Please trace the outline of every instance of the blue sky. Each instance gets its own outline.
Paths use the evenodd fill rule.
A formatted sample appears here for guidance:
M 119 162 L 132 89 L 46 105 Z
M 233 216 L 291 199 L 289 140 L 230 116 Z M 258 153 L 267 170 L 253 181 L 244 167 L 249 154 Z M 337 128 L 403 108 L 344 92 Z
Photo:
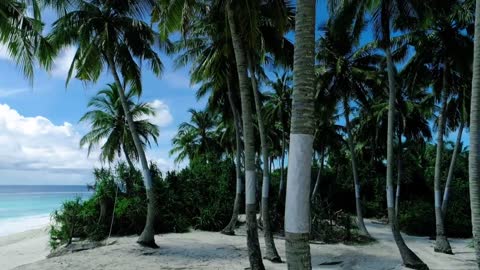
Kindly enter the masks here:
M 91 174 L 93 166 L 100 166 L 97 156 L 97 152 L 93 152 L 88 159 L 86 150 L 80 148 L 78 144 L 80 137 L 88 131 L 88 125 L 77 122 L 87 109 L 86 104 L 94 94 L 113 80 L 106 72 L 96 84 L 85 84 L 74 79 L 65 87 L 66 75 L 76 48 L 66 48 L 56 60 L 52 70 L 48 72 L 36 68 L 33 84 L 29 83 L 8 56 L 5 49 L 0 46 L 0 149 L 0 185 L 5 184 L 85 184 L 93 181 Z M 187 68 L 173 69 L 173 57 L 160 54 L 165 67 L 163 75 L 159 79 L 146 69 L 143 73 L 143 94 L 140 100 L 151 103 L 158 114 L 152 121 L 160 126 L 159 144 L 148 151 L 148 158 L 157 162 L 162 170 L 172 169 L 176 167 L 168 153 L 171 146 L 171 141 L 179 123 L 189 120 L 188 108 L 204 108 L 205 101 L 196 101 L 194 87 L 190 86 Z M 47 24 L 55 21 L 55 13 L 48 11 L 43 16 Z
M 101 165 L 97 157 L 98 152 L 94 152 L 87 159 L 87 152 L 78 146 L 79 138 L 89 130 L 87 125 L 77 123 L 81 116 L 86 112 L 88 100 L 100 89 L 112 81 L 106 72 L 96 84 L 84 84 L 73 79 L 66 89 L 65 78 L 74 53 L 74 48 L 66 48 L 56 60 L 53 68 L 49 73 L 37 68 L 33 84 L 29 83 L 10 59 L 5 50 L 0 45 L 0 150 L 0 185 L 5 184 L 83 184 L 93 182 L 91 172 L 93 167 Z M 202 109 L 206 101 L 197 101 L 195 97 L 195 88 L 189 84 L 188 68 L 174 69 L 172 63 L 174 57 L 161 54 L 165 69 L 160 80 L 145 68 L 143 75 L 143 93 L 141 101 L 150 102 L 157 112 L 157 116 L 152 121 L 160 126 L 159 144 L 146 152 L 149 159 L 157 162 L 163 170 L 173 169 L 177 167 L 168 153 L 171 146 L 171 140 L 181 122 L 188 121 L 189 117 L 187 110 L 191 108 Z M 319 1 L 317 13 L 317 24 L 324 23 L 327 19 L 326 5 L 324 1 Z M 55 20 L 55 13 L 46 10 L 44 17 L 47 25 Z M 373 35 L 368 30 L 362 39 L 362 43 Z M 293 38 L 293 34 L 289 34 L 288 38 Z

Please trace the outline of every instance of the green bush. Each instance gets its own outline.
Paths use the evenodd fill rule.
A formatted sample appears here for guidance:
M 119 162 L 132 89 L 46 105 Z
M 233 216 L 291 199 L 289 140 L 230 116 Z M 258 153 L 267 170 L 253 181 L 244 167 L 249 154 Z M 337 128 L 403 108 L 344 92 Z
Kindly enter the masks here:
M 400 204 L 400 210 L 398 218 L 399 225 L 402 231 L 408 234 L 412 235 L 427 236 L 431 236 L 435 234 L 435 216 L 433 202 L 428 202 L 418 200 L 420 201 L 405 201 Z
M 157 207 L 155 226 L 155 233 L 186 232 L 191 228 L 214 231 L 219 231 L 227 224 L 230 218 L 235 194 L 235 172 L 232 160 L 220 160 L 215 163 L 200 158 L 191 162 L 190 166 L 178 172 L 166 172 L 165 177 L 154 163 L 150 166 L 153 182 L 153 189 Z M 94 169 L 95 183 L 90 186 L 94 191 L 93 197 L 83 202 L 79 199 L 65 202 L 60 209 L 52 214 L 54 222 L 50 235 L 52 248 L 70 242 L 72 237 L 97 241 L 106 238 L 110 230 L 111 220 L 114 213 L 112 235 L 123 235 L 140 234 L 145 226 L 147 207 L 147 200 L 140 171 L 120 164 L 113 169 Z
M 50 234 L 50 246 L 54 249 L 63 244 L 70 244 L 73 238 L 89 239 L 95 241 L 101 240 L 105 238 L 107 234 L 107 228 L 103 223 L 98 222 L 99 212 L 93 199 L 84 202 L 83 203 L 79 197 L 73 200 L 64 202 L 60 210 L 57 210 L 52 213 L 53 225 L 51 225 Z

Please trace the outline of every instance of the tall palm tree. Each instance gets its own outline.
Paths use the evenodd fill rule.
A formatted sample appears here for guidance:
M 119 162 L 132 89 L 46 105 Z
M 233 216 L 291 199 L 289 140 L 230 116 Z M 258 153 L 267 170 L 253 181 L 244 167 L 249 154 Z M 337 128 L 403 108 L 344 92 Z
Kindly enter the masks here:
M 290 42 L 284 38 L 285 33 L 289 30 L 291 23 L 291 19 L 293 12 L 289 10 L 291 6 L 287 1 L 278 0 L 264 1 L 253 1 L 247 0 L 241 9 L 237 9 L 237 13 L 242 11 L 244 15 L 236 16 L 242 26 L 241 30 L 241 36 L 245 45 L 247 62 L 253 94 L 257 124 L 260 141 L 260 149 L 259 153 L 262 161 L 262 172 L 263 178 L 262 185 L 261 208 L 264 236 L 266 250 L 264 257 L 273 262 L 281 262 L 281 259 L 276 249 L 271 230 L 269 206 L 270 172 L 269 159 L 270 161 L 270 148 L 267 131 L 265 127 L 265 122 L 263 104 L 260 98 L 259 88 L 259 79 L 263 76 L 262 63 L 268 59 L 276 64 L 287 64 L 291 61 L 288 52 Z M 271 60 L 267 53 L 275 58 Z
M 141 70 L 138 62 L 147 63 L 154 74 L 159 75 L 163 67 L 159 57 L 153 47 L 155 44 L 166 45 L 158 40 L 158 36 L 144 20 L 145 15 L 153 9 L 156 1 L 150 0 L 126 1 L 90 1 L 70 0 L 60 1 L 46 0 L 46 3 L 54 6 L 60 15 L 59 19 L 54 22 L 52 30 L 49 36 L 49 40 L 57 49 L 69 45 L 76 45 L 77 49 L 67 77 L 67 85 L 75 71 L 77 79 L 91 81 L 97 81 L 105 66 L 107 67 L 117 86 L 118 93 L 132 137 L 136 149 L 138 153 L 146 190 L 148 202 L 147 219 L 144 229 L 137 242 L 142 245 L 153 247 L 159 247 L 155 244 L 154 233 L 154 224 L 155 212 L 157 208 L 152 189 L 152 180 L 146 156 L 139 136 L 135 128 L 134 120 L 129 110 L 126 94 L 122 81 L 130 83 L 134 88 L 141 92 Z
M 133 141 L 118 94 L 118 90 L 116 84 L 108 84 L 107 88 L 101 90 L 89 101 L 88 106 L 93 109 L 84 114 L 79 122 L 86 122 L 90 124 L 92 130 L 83 136 L 79 143 L 81 147 L 88 145 L 88 154 L 90 154 L 92 149 L 97 146 L 105 139 L 105 143 L 101 146 L 100 159 L 103 161 L 112 162 L 123 153 L 130 167 L 134 168 L 132 160 L 138 161 L 138 153 L 134 145 Z M 159 135 L 159 130 L 157 126 L 149 122 L 147 117 L 155 115 L 155 113 L 152 107 L 146 103 L 137 103 L 133 100 L 134 96 L 134 91 L 129 91 L 126 95 L 127 101 L 134 121 L 135 127 L 141 139 L 144 148 L 150 145 L 150 139 L 156 143 Z
M 350 117 L 356 103 L 365 103 L 367 92 L 369 91 L 370 85 L 375 83 L 378 72 L 378 66 L 382 58 L 371 48 L 358 48 L 360 35 L 365 26 L 363 18 L 356 16 L 356 5 L 346 5 L 335 14 L 322 29 L 326 32 L 320 40 L 320 49 L 318 55 L 319 64 L 322 68 L 319 80 L 329 93 L 337 94 L 340 105 L 343 107 L 345 122 L 346 140 L 350 155 L 355 191 L 355 199 L 357 218 L 357 224 L 361 233 L 366 236 L 370 236 L 366 228 L 363 220 L 362 205 L 360 187 L 360 182 L 357 165 L 357 159 L 355 151 L 355 143 L 353 135 L 354 128 L 352 125 Z
M 371 12 L 375 37 L 386 56 L 389 94 L 388 102 L 387 147 L 387 162 L 386 185 L 388 217 L 390 222 L 393 236 L 402 258 L 404 264 L 408 267 L 416 269 L 424 269 L 428 268 L 424 262 L 411 250 L 409 249 L 400 233 L 397 220 L 395 216 L 394 201 L 393 175 L 394 163 L 394 134 L 396 90 L 395 71 L 395 65 L 392 53 L 391 34 L 392 28 L 392 24 L 397 22 L 404 18 L 412 19 L 418 16 L 415 12 L 415 1 L 407 0 L 364 0 L 358 1 L 348 0 L 342 4 L 355 4 L 358 8 L 358 12 L 359 16 L 365 16 L 365 12 Z M 409 27 L 414 25 L 411 19 Z
M 34 68 L 35 63 L 38 62 L 42 66 L 46 68 L 50 68 L 53 61 L 53 51 L 50 45 L 42 35 L 44 25 L 41 20 L 39 3 L 35 0 L 5 0 L 0 2 L 0 44 L 5 46 L 8 54 L 22 71 L 24 76 L 33 82 Z M 29 15 L 29 4 L 33 9 L 32 15 Z
M 465 128 L 468 127 L 470 99 L 471 93 L 471 84 L 470 86 L 471 79 L 464 79 L 465 83 L 459 92 L 458 96 L 452 100 L 447 106 L 447 125 L 450 130 L 454 130 L 457 129 L 457 135 L 454 146 L 448 171 L 443 195 L 442 206 L 441 204 L 442 213 L 445 217 L 449 201 L 451 184 L 453 180 L 454 172 L 456 161 L 458 155 L 461 150 L 462 144 L 462 135 Z M 465 76 L 468 78 L 469 76 Z
M 279 195 L 279 199 L 283 200 L 285 191 L 285 159 L 287 144 L 287 140 L 289 124 L 289 120 L 291 116 L 291 109 L 292 99 L 291 101 L 292 89 L 291 85 L 292 79 L 291 74 L 286 71 L 280 76 L 276 71 L 275 74 L 276 78 L 272 81 L 268 83 L 269 87 L 274 91 L 265 93 L 266 98 L 265 111 L 266 111 L 265 116 L 270 119 L 280 123 L 281 129 L 281 149 L 280 176 Z
M 235 7 L 238 11 L 238 2 L 233 3 L 225 3 L 225 8 L 236 61 L 237 76 L 238 76 L 241 101 L 241 106 L 243 126 L 245 165 L 245 183 L 247 231 L 247 243 L 249 254 L 250 267 L 254 270 L 260 269 L 264 269 L 258 238 L 256 219 L 256 187 L 255 154 L 255 137 L 254 133 L 251 102 L 252 98 L 248 77 L 248 66 L 245 42 L 242 38 L 238 24 L 238 19 L 235 15 Z
M 293 81 L 294 79 L 291 125 L 289 153 L 289 165 L 287 179 L 285 218 L 286 256 L 289 269 L 312 269 L 309 243 L 310 227 L 310 193 L 311 169 L 313 150 L 314 116 L 314 104 L 315 90 L 314 86 L 315 76 L 315 24 L 316 0 L 298 0 L 295 21 L 295 38 L 296 42 L 294 50 Z
M 221 114 L 224 120 L 233 120 L 233 125 L 235 132 L 235 150 L 236 176 L 236 190 L 232 216 L 231 220 L 221 232 L 227 235 L 233 235 L 240 209 L 242 190 L 241 153 L 243 146 L 241 135 L 242 131 L 242 122 L 240 112 L 237 105 L 239 100 L 238 80 L 235 71 L 236 65 L 234 59 L 233 50 L 227 29 L 224 24 L 224 10 L 210 10 L 209 16 L 203 15 L 202 20 L 193 20 L 188 27 L 188 35 L 184 35 L 184 38 L 177 43 L 176 49 L 181 53 L 176 59 L 176 64 L 180 66 L 191 64 L 190 73 L 190 79 L 192 84 L 200 84 L 197 94 L 197 98 L 208 96 L 207 110 L 215 114 Z
M 471 41 L 466 31 L 471 22 L 472 17 L 465 1 L 453 0 L 445 1 L 427 1 L 427 15 L 422 18 L 425 22 L 425 27 L 410 33 L 414 42 L 416 53 L 412 60 L 419 66 L 429 66 L 431 74 L 434 93 L 438 100 L 439 110 L 437 120 L 437 144 L 434 179 L 436 234 L 436 241 L 434 251 L 451 254 L 453 253 L 446 235 L 444 225 L 444 219 L 441 208 L 442 203 L 441 178 L 441 166 L 444 138 L 446 132 L 447 114 L 447 105 L 452 96 L 460 91 L 463 77 L 468 77 L 471 55 Z
M 469 163 L 469 174 L 470 200 L 472 219 L 473 240 L 478 268 L 480 268 L 480 0 L 476 0 L 475 17 L 474 40 L 473 70 L 470 115 L 470 140 Z

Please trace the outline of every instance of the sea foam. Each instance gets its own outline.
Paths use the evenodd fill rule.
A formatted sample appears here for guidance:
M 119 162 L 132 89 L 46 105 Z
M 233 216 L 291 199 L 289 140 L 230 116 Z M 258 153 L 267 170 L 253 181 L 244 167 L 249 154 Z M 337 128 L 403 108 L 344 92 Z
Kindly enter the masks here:
M 39 229 L 47 226 L 50 222 L 50 215 L 40 215 L 21 217 L 13 218 L 9 218 L 0 220 L 0 236 L 4 236 L 8 235 L 27 231 L 35 229 Z

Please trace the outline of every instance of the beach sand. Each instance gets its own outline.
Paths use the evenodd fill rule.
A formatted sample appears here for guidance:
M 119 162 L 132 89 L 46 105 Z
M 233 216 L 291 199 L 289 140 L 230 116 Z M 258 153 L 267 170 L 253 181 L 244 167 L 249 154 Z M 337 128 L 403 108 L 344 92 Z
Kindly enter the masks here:
M 245 232 L 239 229 L 236 236 L 227 236 L 214 232 L 193 231 L 189 233 L 156 235 L 156 240 L 161 249 L 154 249 L 144 248 L 136 244 L 137 236 L 112 238 L 108 242 L 116 241 L 116 244 L 49 259 L 43 259 L 47 253 L 46 247 L 48 240 L 44 230 L 37 230 L 0 239 L 0 269 L 11 269 L 17 265 L 19 270 L 58 270 L 109 269 L 113 270 L 144 269 L 243 269 L 249 267 L 248 263 Z M 372 223 L 369 219 L 366 223 L 369 232 L 379 241 L 375 243 L 361 246 L 316 244 L 311 244 L 313 269 L 391 269 L 396 270 L 405 269 L 401 264 L 400 256 L 393 240 L 388 226 Z M 425 237 L 405 236 L 406 242 L 428 265 L 432 269 L 475 269 L 474 250 L 468 246 L 470 239 L 451 239 L 454 255 L 446 255 L 433 252 L 433 241 Z M 277 248 L 283 259 L 285 259 L 285 245 L 283 239 L 276 239 Z M 286 264 L 273 264 L 265 260 L 265 269 L 287 269 Z M 263 250 L 263 237 L 260 241 Z
M 38 261 L 44 259 L 49 254 L 48 239 L 49 241 L 48 231 L 48 227 L 43 227 L 45 228 L 31 230 L 6 236 L 0 237 L 0 269 L 5 270 L 12 269 L 18 266 Z

